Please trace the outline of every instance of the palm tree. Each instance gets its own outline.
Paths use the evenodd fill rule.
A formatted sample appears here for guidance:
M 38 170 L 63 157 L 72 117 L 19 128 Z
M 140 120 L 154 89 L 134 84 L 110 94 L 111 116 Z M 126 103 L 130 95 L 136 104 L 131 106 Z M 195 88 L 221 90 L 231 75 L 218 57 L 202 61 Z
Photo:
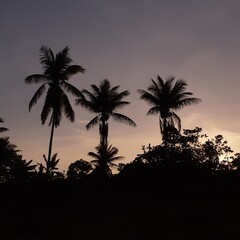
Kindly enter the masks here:
M 57 159 L 57 153 L 56 153 L 54 154 L 53 154 L 50 160 L 47 159 L 45 155 L 43 155 L 43 157 L 46 165 L 45 167 L 42 163 L 38 163 L 39 168 L 39 172 L 40 176 L 46 175 L 45 176 L 46 180 L 53 180 L 55 176 L 56 175 L 60 172 L 56 171 L 58 170 L 58 168 L 57 166 L 60 160 L 61 159 Z M 45 172 L 45 173 L 42 172 L 46 171 Z
M 129 95 L 129 91 L 125 90 L 125 91 L 119 93 L 118 90 L 120 86 L 111 87 L 110 82 L 106 79 L 101 81 L 99 86 L 91 85 L 92 92 L 85 89 L 82 92 L 81 96 L 76 101 L 76 105 L 80 105 L 90 111 L 90 112 L 97 113 L 97 116 L 92 119 L 86 126 L 88 130 L 95 126 L 95 125 L 99 124 L 100 144 L 105 145 L 107 144 L 108 136 L 108 121 L 110 117 L 111 117 L 116 121 L 128 124 L 129 125 L 135 127 L 136 123 L 128 117 L 122 114 L 115 112 L 118 110 L 131 103 L 124 101 L 123 102 L 123 98 Z
M 9 130 L 9 129 L 4 127 L 0 127 L 0 133 L 4 132 Z M 0 118 L 0 123 L 3 123 L 4 122 L 2 118 Z
M 78 73 L 84 73 L 85 69 L 78 65 L 70 65 L 72 60 L 69 56 L 69 49 L 70 48 L 66 47 L 61 51 L 55 55 L 50 48 L 46 46 L 42 46 L 40 49 L 40 61 L 43 67 L 43 74 L 34 74 L 29 76 L 25 78 L 25 83 L 29 84 L 36 83 L 36 84 L 40 83 L 42 84 L 36 92 L 32 98 L 29 104 L 29 111 L 37 102 L 44 92 L 48 88 L 43 108 L 41 114 L 41 120 L 43 125 L 50 114 L 49 126 L 51 126 L 51 130 L 49 146 L 48 155 L 48 162 L 50 162 L 51 156 L 53 136 L 54 134 L 54 128 L 58 127 L 62 118 L 62 111 L 66 117 L 73 123 L 75 115 L 68 98 L 64 90 L 65 90 L 75 96 L 79 96 L 80 92 L 79 90 L 68 82 L 70 77 Z
M 160 131 L 162 135 L 162 139 L 165 146 L 167 145 L 168 133 L 172 130 L 177 130 L 179 133 L 181 129 L 181 121 L 179 117 L 175 112 L 175 110 L 178 110 L 188 105 L 200 103 L 198 102 L 202 101 L 198 98 L 189 97 L 194 93 L 184 91 L 188 85 L 184 80 L 180 79 L 176 80 L 174 84 L 175 77 L 171 76 L 167 77 L 165 81 L 158 75 L 156 81 L 152 79 L 152 81 L 147 90 L 148 91 L 140 89 L 137 91 L 141 94 L 140 98 L 146 101 L 151 107 L 147 113 L 147 115 L 159 115 L 159 119 Z
M 124 158 L 123 156 L 115 156 L 118 154 L 118 150 L 116 147 L 112 147 L 112 145 L 109 146 L 107 142 L 106 144 L 100 144 L 94 149 L 96 149 L 96 153 L 92 152 L 90 152 L 87 154 L 95 159 L 91 161 L 96 167 L 95 169 L 95 173 L 98 173 L 99 176 L 111 176 L 112 174 L 111 168 L 109 168 L 117 165 L 112 162 L 114 162 L 120 160 Z

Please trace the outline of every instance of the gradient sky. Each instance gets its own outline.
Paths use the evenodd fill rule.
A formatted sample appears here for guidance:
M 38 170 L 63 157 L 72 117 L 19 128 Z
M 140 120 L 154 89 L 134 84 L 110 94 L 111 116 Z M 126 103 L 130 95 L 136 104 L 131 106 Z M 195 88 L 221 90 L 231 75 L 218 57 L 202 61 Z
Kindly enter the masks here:
M 185 79 L 189 85 L 188 90 L 203 100 L 201 104 L 189 107 L 177 112 L 182 120 L 182 128 L 188 128 L 201 127 L 210 137 L 221 133 L 236 152 L 240 152 L 239 96 L 240 82 L 240 1 L 228 0 L 165 0 L 48 0 L 37 1 L 27 0 L 0 0 L 0 63 L 1 69 L 0 108 L 0 115 L 5 121 L 4 126 L 11 130 L 4 135 L 10 136 L 10 140 L 17 145 L 25 159 L 43 162 L 42 154 L 47 154 L 50 130 L 49 125 L 41 125 L 40 115 L 43 104 L 44 97 L 33 107 L 32 112 L 28 113 L 28 103 L 39 86 L 35 85 L 25 85 L 24 80 L 27 75 L 43 72 L 39 60 L 39 50 L 41 45 L 47 45 L 56 53 L 68 45 L 70 49 L 70 54 L 75 64 L 82 65 L 88 71 L 72 78 L 70 82 L 80 89 L 89 88 L 90 84 L 97 84 L 107 77 L 113 86 L 120 85 L 120 90 L 130 90 L 131 94 L 127 99 L 131 104 L 120 112 L 134 119 L 137 124 L 138 128 L 132 128 L 126 125 L 110 121 L 109 140 L 112 145 L 119 148 L 119 155 L 125 156 L 126 163 L 133 160 L 137 154 L 142 152 L 141 146 L 150 144 L 157 145 L 162 141 L 159 132 L 158 118 L 153 116 L 145 116 L 149 106 L 140 99 L 136 91 L 140 88 L 146 89 L 150 83 L 150 78 L 155 78 L 158 74 L 164 78 L 170 75 Z M 76 119 L 73 124 L 64 118 L 55 134 L 53 153 L 57 152 L 61 161 L 59 167 L 65 170 L 69 164 L 81 158 L 91 160 L 87 153 L 94 150 L 99 141 L 98 127 L 86 132 L 85 125 L 94 115 L 78 106 L 74 106 L 74 98 L 70 98 L 76 114 Z

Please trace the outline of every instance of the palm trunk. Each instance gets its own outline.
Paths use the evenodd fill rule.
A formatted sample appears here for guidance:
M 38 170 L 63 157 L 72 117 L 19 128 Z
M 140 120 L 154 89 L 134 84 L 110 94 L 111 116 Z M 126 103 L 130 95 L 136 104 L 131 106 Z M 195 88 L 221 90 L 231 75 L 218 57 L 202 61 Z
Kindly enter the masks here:
M 48 176 L 50 173 L 49 164 L 51 160 L 52 148 L 53 139 L 55 123 L 54 118 L 54 114 L 52 114 L 52 120 L 51 131 L 50 136 L 49 147 L 48 154 L 47 165 L 46 172 Z
M 101 121 L 99 129 L 100 131 L 100 143 L 101 145 L 105 145 L 107 144 L 108 134 L 108 123 L 105 122 L 107 121 L 102 120 L 104 121 Z
M 167 127 L 167 123 L 166 118 L 163 118 L 163 126 L 162 133 L 163 137 L 162 135 L 163 142 L 165 147 L 167 148 L 168 141 L 167 140 L 167 134 L 168 134 L 167 130 L 168 132 Z

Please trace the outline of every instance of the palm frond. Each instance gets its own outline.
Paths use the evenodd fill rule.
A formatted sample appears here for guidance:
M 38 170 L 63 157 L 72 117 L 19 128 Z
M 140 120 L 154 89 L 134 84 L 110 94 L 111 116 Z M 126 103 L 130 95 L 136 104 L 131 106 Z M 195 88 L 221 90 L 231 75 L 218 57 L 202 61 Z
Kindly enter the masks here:
M 106 90 L 108 93 L 110 91 L 111 87 L 111 85 L 108 79 L 105 79 L 101 81 L 99 87 L 99 89 L 103 90 L 101 91 Z
M 100 93 L 100 88 L 97 86 L 93 84 L 91 84 L 91 87 L 93 91 L 93 94 L 91 95 L 99 95 Z M 86 94 L 90 93 L 88 90 L 84 89 L 83 92 L 85 91 Z
M 29 84 L 36 83 L 47 83 L 49 80 L 46 75 L 42 74 L 32 74 L 34 75 L 29 75 L 29 76 L 25 78 L 25 83 Z
M 124 101 L 113 102 L 115 101 L 109 103 L 111 104 L 113 109 L 116 110 L 120 109 L 130 104 L 130 102 Z
M 0 127 L 0 133 L 4 132 L 9 130 L 9 129 L 4 127 Z M 0 119 L 0 123 L 3 123 L 4 121 L 1 117 Z
M 128 90 L 125 90 L 125 91 L 115 94 L 117 93 L 115 93 L 112 98 L 112 101 L 117 102 L 121 100 L 125 97 L 131 94 L 130 93 Z
M 51 49 L 48 47 L 44 45 L 42 47 L 41 45 L 40 52 L 40 61 L 43 66 L 45 70 L 49 68 L 51 66 L 54 61 L 54 55 Z
M 91 93 L 91 92 L 85 89 L 83 89 L 82 92 L 84 94 L 88 97 L 86 98 L 89 98 L 89 102 L 90 101 L 94 103 L 98 102 L 98 100 L 100 93 L 98 94 Z
M 122 114 L 118 113 L 113 113 L 112 116 L 115 121 L 127 124 L 128 125 L 135 127 L 137 126 L 135 122 L 133 120 L 126 116 Z
M 159 101 L 157 97 L 146 91 L 141 89 L 138 89 L 138 93 L 142 96 L 140 96 L 140 99 L 144 100 L 150 105 L 154 106 L 159 104 Z
M 111 160 L 114 161 L 119 161 L 125 158 L 124 156 L 115 156 L 117 157 L 112 157 Z M 116 165 L 113 163 L 108 163 L 111 165 Z
M 52 109 L 53 111 L 53 107 L 55 100 L 53 90 L 51 87 L 48 90 L 48 91 L 46 95 L 44 104 L 41 114 L 42 125 L 43 123 L 44 125 L 51 111 Z
M 120 87 L 120 85 L 118 85 L 111 88 L 111 93 L 117 93 L 117 91 Z
M 96 107 L 94 103 L 90 101 L 88 101 L 85 97 L 81 97 L 81 98 L 76 99 L 76 102 L 75 100 L 76 105 L 80 105 L 85 108 L 90 112 L 96 113 Z
M 155 107 L 150 108 L 147 113 L 147 115 L 156 115 L 160 114 L 161 110 L 158 106 L 153 106 Z
M 185 80 L 181 79 L 178 79 L 174 85 L 172 89 L 171 94 L 174 96 L 184 93 L 184 92 L 186 89 L 186 88 L 188 85 Z
M 61 70 L 65 70 L 69 65 L 72 61 L 72 60 L 69 56 L 69 48 L 68 46 L 63 49 L 63 50 L 56 54 L 55 61 L 55 66 L 57 66 L 57 67 L 61 72 Z
M 86 70 L 82 67 L 79 65 L 70 65 L 72 66 L 68 66 L 64 72 L 63 74 L 67 80 L 73 75 L 77 74 L 78 73 L 85 73 Z
M 174 99 L 174 101 L 178 101 L 184 99 L 184 98 L 188 98 L 194 94 L 190 92 L 181 92 L 183 93 L 174 94 L 176 95 L 172 94 L 170 95 L 172 95 L 172 99 Z
M 165 82 L 162 88 L 162 94 L 164 99 L 165 99 L 171 96 L 171 94 L 173 87 L 173 83 L 172 83 L 175 79 L 175 77 L 174 76 L 170 76 L 168 77 L 167 77 Z
M 45 84 L 42 84 L 38 90 L 36 92 L 30 101 L 29 106 L 29 111 L 31 110 L 32 106 L 36 104 L 39 98 L 41 97 L 45 90 L 46 89 Z
M 172 112 L 172 116 L 174 128 L 175 126 L 179 133 L 181 130 L 181 119 L 180 118 L 176 113 Z
M 174 104 L 176 105 L 172 107 L 172 109 L 177 110 L 183 108 L 183 107 L 191 105 L 200 103 L 202 100 L 198 98 L 185 98 L 183 99 L 182 99 L 176 102 L 178 103 Z
M 99 116 L 94 117 L 86 126 L 87 131 L 88 130 L 92 128 L 98 124 L 99 122 Z
M 160 96 L 158 95 L 162 94 L 162 90 L 164 86 L 164 83 L 161 77 L 159 75 L 157 81 L 159 82 L 157 82 L 152 79 L 151 78 L 151 83 L 148 88 L 147 90 L 153 94 L 155 96 Z
M 62 103 L 65 115 L 71 122 L 74 122 L 75 117 L 75 113 L 74 112 L 67 96 L 63 91 L 62 93 Z
M 88 152 L 88 155 L 96 159 L 91 161 L 92 162 L 94 163 L 96 161 L 98 161 L 99 157 L 100 156 L 96 153 L 92 152 Z
M 153 85 L 156 85 L 161 88 L 163 87 L 165 83 L 163 79 L 163 77 L 162 79 L 160 75 L 157 75 L 157 78 L 158 84 L 152 79 L 151 78 L 152 83 L 156 83 Z
M 4 127 L 0 127 L 0 133 L 4 132 L 9 130 L 9 129 Z
M 72 94 L 77 97 L 82 96 L 82 95 L 81 91 L 71 84 L 67 82 L 63 81 L 65 82 L 62 82 L 62 86 L 66 89 L 66 91 L 71 93 Z

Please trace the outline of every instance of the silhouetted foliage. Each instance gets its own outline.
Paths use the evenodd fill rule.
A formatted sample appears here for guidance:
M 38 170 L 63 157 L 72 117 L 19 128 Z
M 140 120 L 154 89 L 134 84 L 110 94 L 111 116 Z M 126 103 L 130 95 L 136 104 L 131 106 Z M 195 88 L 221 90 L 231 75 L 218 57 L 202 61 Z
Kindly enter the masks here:
M 40 61 L 42 65 L 44 70 L 43 74 L 34 74 L 29 76 L 25 78 L 25 83 L 29 84 L 36 83 L 43 83 L 40 87 L 36 92 L 32 98 L 29 104 L 29 111 L 31 110 L 32 106 L 36 104 L 38 100 L 46 90 L 46 87 L 48 87 L 44 105 L 41 114 L 42 125 L 47 119 L 49 115 L 51 115 L 50 119 L 49 126 L 51 125 L 51 132 L 49 145 L 48 158 L 48 162 L 51 159 L 52 143 L 54 131 L 54 127 L 59 126 L 62 118 L 62 112 L 70 121 L 74 122 L 74 115 L 75 115 L 68 98 L 65 92 L 69 92 L 77 98 L 81 93 L 79 90 L 68 82 L 70 77 L 78 73 L 84 73 L 85 69 L 78 65 L 69 65 L 73 62 L 69 55 L 69 49 L 70 48 L 66 47 L 61 51 L 55 55 L 50 48 L 46 46 L 42 46 L 40 49 Z
M 67 178 L 73 180 L 79 180 L 81 179 L 91 172 L 93 168 L 92 164 L 82 159 L 76 161 L 75 162 L 70 164 L 68 168 L 67 174 Z
M 147 91 L 140 89 L 137 91 L 141 94 L 140 98 L 146 101 L 151 107 L 147 113 L 147 115 L 159 115 L 159 120 L 160 130 L 162 137 L 163 142 L 167 145 L 168 133 L 174 129 L 180 132 L 181 126 L 181 121 L 179 117 L 174 111 L 184 107 L 188 105 L 195 104 L 199 103 L 201 100 L 197 98 L 190 97 L 193 93 L 185 91 L 187 86 L 188 86 L 186 82 L 182 79 L 176 80 L 175 84 L 173 83 L 176 77 L 170 76 L 165 81 L 159 76 L 157 76 L 157 81 L 152 79 L 152 83 L 148 87 Z
M 235 153 L 234 156 L 230 157 L 232 158 L 232 162 L 231 162 L 233 169 L 237 170 L 239 173 L 240 169 L 240 153 Z
M 9 129 L 4 127 L 0 127 L 0 133 L 4 132 L 9 130 Z M 4 122 L 2 118 L 0 118 L 0 123 L 3 123 Z
M 10 143 L 9 138 L 10 137 L 3 137 L 5 138 L 0 138 L 0 177 L 0 182 L 5 182 L 11 179 L 10 167 L 13 160 L 17 155 L 16 145 Z
M 108 138 L 108 121 L 111 116 L 115 121 L 125 123 L 134 127 L 136 126 L 135 122 L 128 117 L 124 115 L 117 112 L 116 111 L 131 103 L 122 100 L 129 95 L 129 91 L 125 90 L 125 91 L 119 93 L 118 90 L 120 86 L 116 86 L 112 87 L 109 81 L 106 79 L 101 81 L 99 86 L 91 85 L 92 93 L 86 89 L 82 90 L 82 95 L 76 101 L 76 105 L 80 105 L 88 110 L 93 113 L 98 115 L 92 119 L 86 126 L 87 129 L 91 129 L 93 127 L 98 124 L 99 126 L 100 144 L 104 145 L 107 144 Z
M 17 146 L 11 143 L 10 142 L 9 137 L 3 137 L 5 138 L 0 138 L 0 181 L 1 183 L 11 181 L 27 181 L 31 180 L 34 176 L 35 170 L 36 165 L 30 165 L 32 164 L 32 160 L 28 161 L 24 160 L 22 156 L 18 154 L 19 150 L 15 150 Z
M 24 159 L 23 158 L 21 155 L 18 155 L 14 157 L 12 164 L 10 168 L 11 180 L 18 182 L 28 182 L 33 181 L 34 178 L 35 180 L 36 171 L 36 169 L 35 171 L 37 165 L 32 165 L 33 160 L 28 161 Z
M 38 163 L 39 167 L 39 169 L 38 174 L 41 179 L 49 181 L 53 180 L 60 179 L 64 178 L 64 175 L 58 171 L 58 167 L 57 166 L 60 160 L 61 159 L 57 159 L 57 153 L 54 153 L 49 162 L 45 155 L 43 155 L 45 163 L 45 167 L 42 163 Z
M 232 171 L 231 155 L 233 151 L 231 149 L 227 144 L 222 135 L 217 135 L 212 139 L 206 139 L 207 135 L 202 133 L 202 129 L 197 127 L 194 130 L 184 129 L 182 135 L 176 131 L 174 135 L 172 131 L 171 138 L 169 138 L 167 148 L 164 143 L 157 146 L 150 146 L 146 149 L 143 145 L 143 154 L 139 154 L 134 161 L 128 164 L 122 164 L 120 168 L 120 175 L 140 174 L 141 172 L 148 173 L 148 178 L 151 174 L 160 175 L 169 174 L 178 177 L 186 177 L 190 180 L 198 176 L 208 176 L 218 173 L 216 172 Z M 238 158 L 236 157 L 233 162 L 237 167 Z
M 91 161 L 95 166 L 95 168 L 92 173 L 92 174 L 97 176 L 100 177 L 108 177 L 112 176 L 112 174 L 111 167 L 115 167 L 118 166 L 114 163 L 113 162 L 123 159 L 125 157 L 119 156 L 115 156 L 118 154 L 118 150 L 116 147 L 112 147 L 112 145 L 108 145 L 108 143 L 103 145 L 101 144 L 99 144 L 96 148 L 96 153 L 92 152 L 89 152 L 88 155 L 95 159 Z

